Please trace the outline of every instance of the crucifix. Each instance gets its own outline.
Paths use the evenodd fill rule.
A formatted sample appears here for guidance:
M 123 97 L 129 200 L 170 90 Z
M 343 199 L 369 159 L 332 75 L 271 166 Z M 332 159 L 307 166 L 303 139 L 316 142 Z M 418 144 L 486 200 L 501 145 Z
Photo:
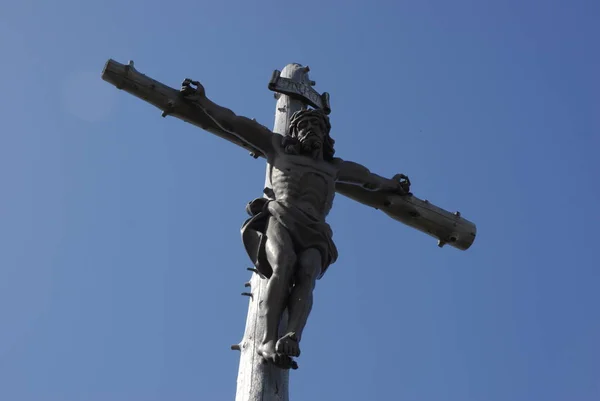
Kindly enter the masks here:
M 452 213 L 412 195 L 410 179 L 402 173 L 387 178 L 374 173 L 363 165 L 335 156 L 335 142 L 331 135 L 329 94 L 318 94 L 308 76 L 309 68 L 298 64 L 289 64 L 281 71 L 274 72 L 268 85 L 277 99 L 274 129 L 270 129 L 249 118 L 243 117 L 211 101 L 201 82 L 185 78 L 178 91 L 137 71 L 131 62 L 125 65 L 109 59 L 101 75 L 104 80 L 162 110 L 163 117 L 172 116 L 197 126 L 248 150 L 254 158 L 264 157 L 267 164 L 265 184 L 261 196 L 247 203 L 246 210 L 249 216 L 241 228 L 242 242 L 253 265 L 251 280 L 245 285 L 251 289 L 243 294 L 250 296 L 248 316 L 243 340 L 231 348 L 241 351 L 236 401 L 287 401 L 289 370 L 296 369 L 304 329 L 312 307 L 312 295 L 315 284 L 336 260 L 338 255 L 331 228 L 325 221 L 337 193 L 382 211 L 389 216 L 437 239 L 440 247 L 447 245 L 464 251 L 471 246 L 476 236 L 476 226 L 456 212 Z

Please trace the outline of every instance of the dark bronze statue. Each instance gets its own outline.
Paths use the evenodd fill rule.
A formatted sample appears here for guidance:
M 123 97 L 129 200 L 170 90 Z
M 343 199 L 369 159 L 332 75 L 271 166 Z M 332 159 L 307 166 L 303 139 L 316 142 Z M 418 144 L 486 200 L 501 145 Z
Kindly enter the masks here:
M 265 320 L 266 331 L 257 352 L 266 360 L 282 368 L 290 368 L 294 363 L 292 358 L 300 355 L 299 344 L 312 306 L 315 283 L 337 259 L 338 253 L 332 238 L 332 230 L 325 220 L 333 204 L 337 183 L 359 186 L 365 190 L 401 195 L 408 195 L 410 183 L 405 175 L 398 175 L 392 180 L 372 173 L 362 165 L 334 157 L 334 141 L 331 137 L 329 117 L 320 109 L 306 109 L 295 113 L 290 121 L 289 136 L 279 135 L 253 120 L 239 116 L 209 100 L 201 84 L 196 81 L 185 80 L 180 93 L 195 106 L 199 108 L 218 126 L 252 148 L 262 152 L 269 164 L 265 196 L 248 203 L 247 210 L 251 217 L 242 226 L 242 236 L 245 247 L 257 270 L 268 282 L 261 309 L 260 318 Z M 289 313 L 287 332 L 278 339 L 278 325 L 286 307 Z

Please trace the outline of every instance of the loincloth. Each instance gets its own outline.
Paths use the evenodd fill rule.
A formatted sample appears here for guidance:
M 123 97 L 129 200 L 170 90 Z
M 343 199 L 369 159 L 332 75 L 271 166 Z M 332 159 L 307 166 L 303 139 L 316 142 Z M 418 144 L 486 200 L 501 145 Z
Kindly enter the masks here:
M 312 248 L 320 250 L 322 263 L 320 274 L 318 278 L 322 277 L 329 266 L 335 262 L 338 256 L 338 252 L 332 238 L 333 234 L 331 228 L 326 222 L 313 218 L 296 207 L 280 202 L 263 198 L 258 198 L 248 204 L 246 209 L 251 216 L 244 224 L 241 229 L 242 239 L 247 252 L 258 271 L 268 278 L 272 275 L 273 270 L 266 257 L 265 247 L 267 238 L 266 234 L 267 224 L 270 217 L 275 218 L 288 232 L 292 240 L 295 251 L 297 255 L 306 250 Z

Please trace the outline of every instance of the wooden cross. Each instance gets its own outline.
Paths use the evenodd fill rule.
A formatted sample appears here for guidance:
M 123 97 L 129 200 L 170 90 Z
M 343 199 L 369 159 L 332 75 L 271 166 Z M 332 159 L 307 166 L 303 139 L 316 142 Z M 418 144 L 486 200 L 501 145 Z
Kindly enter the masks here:
M 269 203 L 278 201 L 281 191 L 271 180 L 286 179 L 284 170 L 298 170 L 296 174 L 321 175 L 318 181 L 309 181 L 318 185 L 330 172 L 335 178 L 335 192 L 382 211 L 389 216 L 437 239 L 440 248 L 447 244 L 461 250 L 466 250 L 473 244 L 476 234 L 476 226 L 461 216 L 459 212 L 451 213 L 409 193 L 410 182 L 406 176 L 398 174 L 389 180 L 372 173 L 362 166 L 336 158 L 318 165 L 305 155 L 294 156 L 294 152 L 310 152 L 320 155 L 322 161 L 328 130 L 328 115 L 331 111 L 328 93 L 320 94 L 312 87 L 316 84 L 307 77 L 309 69 L 298 64 L 289 64 L 281 71 L 274 72 L 268 86 L 275 94 L 277 99 L 275 123 L 272 131 L 252 120 L 240 117 L 208 100 L 200 83 L 186 78 L 179 91 L 138 72 L 130 61 L 126 66 L 109 59 L 101 75 L 104 80 L 162 110 L 164 118 L 170 115 L 197 126 L 248 150 L 254 158 L 263 157 L 267 158 L 267 172 L 264 201 L 256 200 L 248 206 L 249 213 L 257 218 L 268 209 Z M 251 248 L 262 243 L 267 235 L 244 236 L 244 243 L 255 265 L 251 279 L 246 285 L 251 290 L 242 294 L 250 296 L 248 316 L 243 340 L 231 348 L 241 351 L 236 397 L 236 401 L 288 401 L 289 368 L 296 368 L 294 342 L 297 329 L 287 328 L 289 315 L 286 310 L 280 313 L 279 336 L 289 335 L 287 354 L 279 349 L 281 339 L 277 343 L 278 353 L 283 353 L 282 359 L 265 351 L 263 338 L 268 335 L 267 323 L 259 318 L 259 300 L 263 300 L 269 290 L 267 278 L 273 271 L 267 262 L 268 257 L 253 254 Z M 300 110 L 309 110 L 309 106 L 323 113 L 305 117 L 305 131 L 312 135 L 314 130 L 326 130 L 327 134 L 305 142 L 313 145 L 309 150 L 296 139 L 302 137 L 302 126 L 294 128 L 295 145 L 285 145 L 285 139 L 280 143 L 278 139 L 291 136 L 290 124 L 293 119 L 302 120 Z M 311 216 L 326 216 L 334 195 L 316 202 L 299 203 L 303 213 L 285 209 L 282 214 L 290 213 L 303 220 L 304 212 Z M 292 315 L 289 326 L 297 326 L 297 319 Z M 286 187 L 294 186 L 292 177 Z M 312 210 L 316 204 L 317 209 L 322 206 L 326 210 Z M 281 170 L 279 177 L 272 171 Z M 279 219 L 284 225 L 287 217 Z M 323 221 L 317 223 L 326 228 Z M 321 260 L 326 251 L 316 260 Z

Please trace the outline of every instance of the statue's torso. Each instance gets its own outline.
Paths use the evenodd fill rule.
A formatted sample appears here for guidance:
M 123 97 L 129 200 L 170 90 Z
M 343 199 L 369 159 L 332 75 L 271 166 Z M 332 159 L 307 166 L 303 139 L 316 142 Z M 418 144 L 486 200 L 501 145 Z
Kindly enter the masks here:
M 316 219 L 324 220 L 332 206 L 335 194 L 335 182 L 337 170 L 333 164 L 321 159 L 314 159 L 308 156 L 287 154 L 282 147 L 278 146 L 271 160 L 270 181 L 276 200 L 284 202 L 294 206 Z

